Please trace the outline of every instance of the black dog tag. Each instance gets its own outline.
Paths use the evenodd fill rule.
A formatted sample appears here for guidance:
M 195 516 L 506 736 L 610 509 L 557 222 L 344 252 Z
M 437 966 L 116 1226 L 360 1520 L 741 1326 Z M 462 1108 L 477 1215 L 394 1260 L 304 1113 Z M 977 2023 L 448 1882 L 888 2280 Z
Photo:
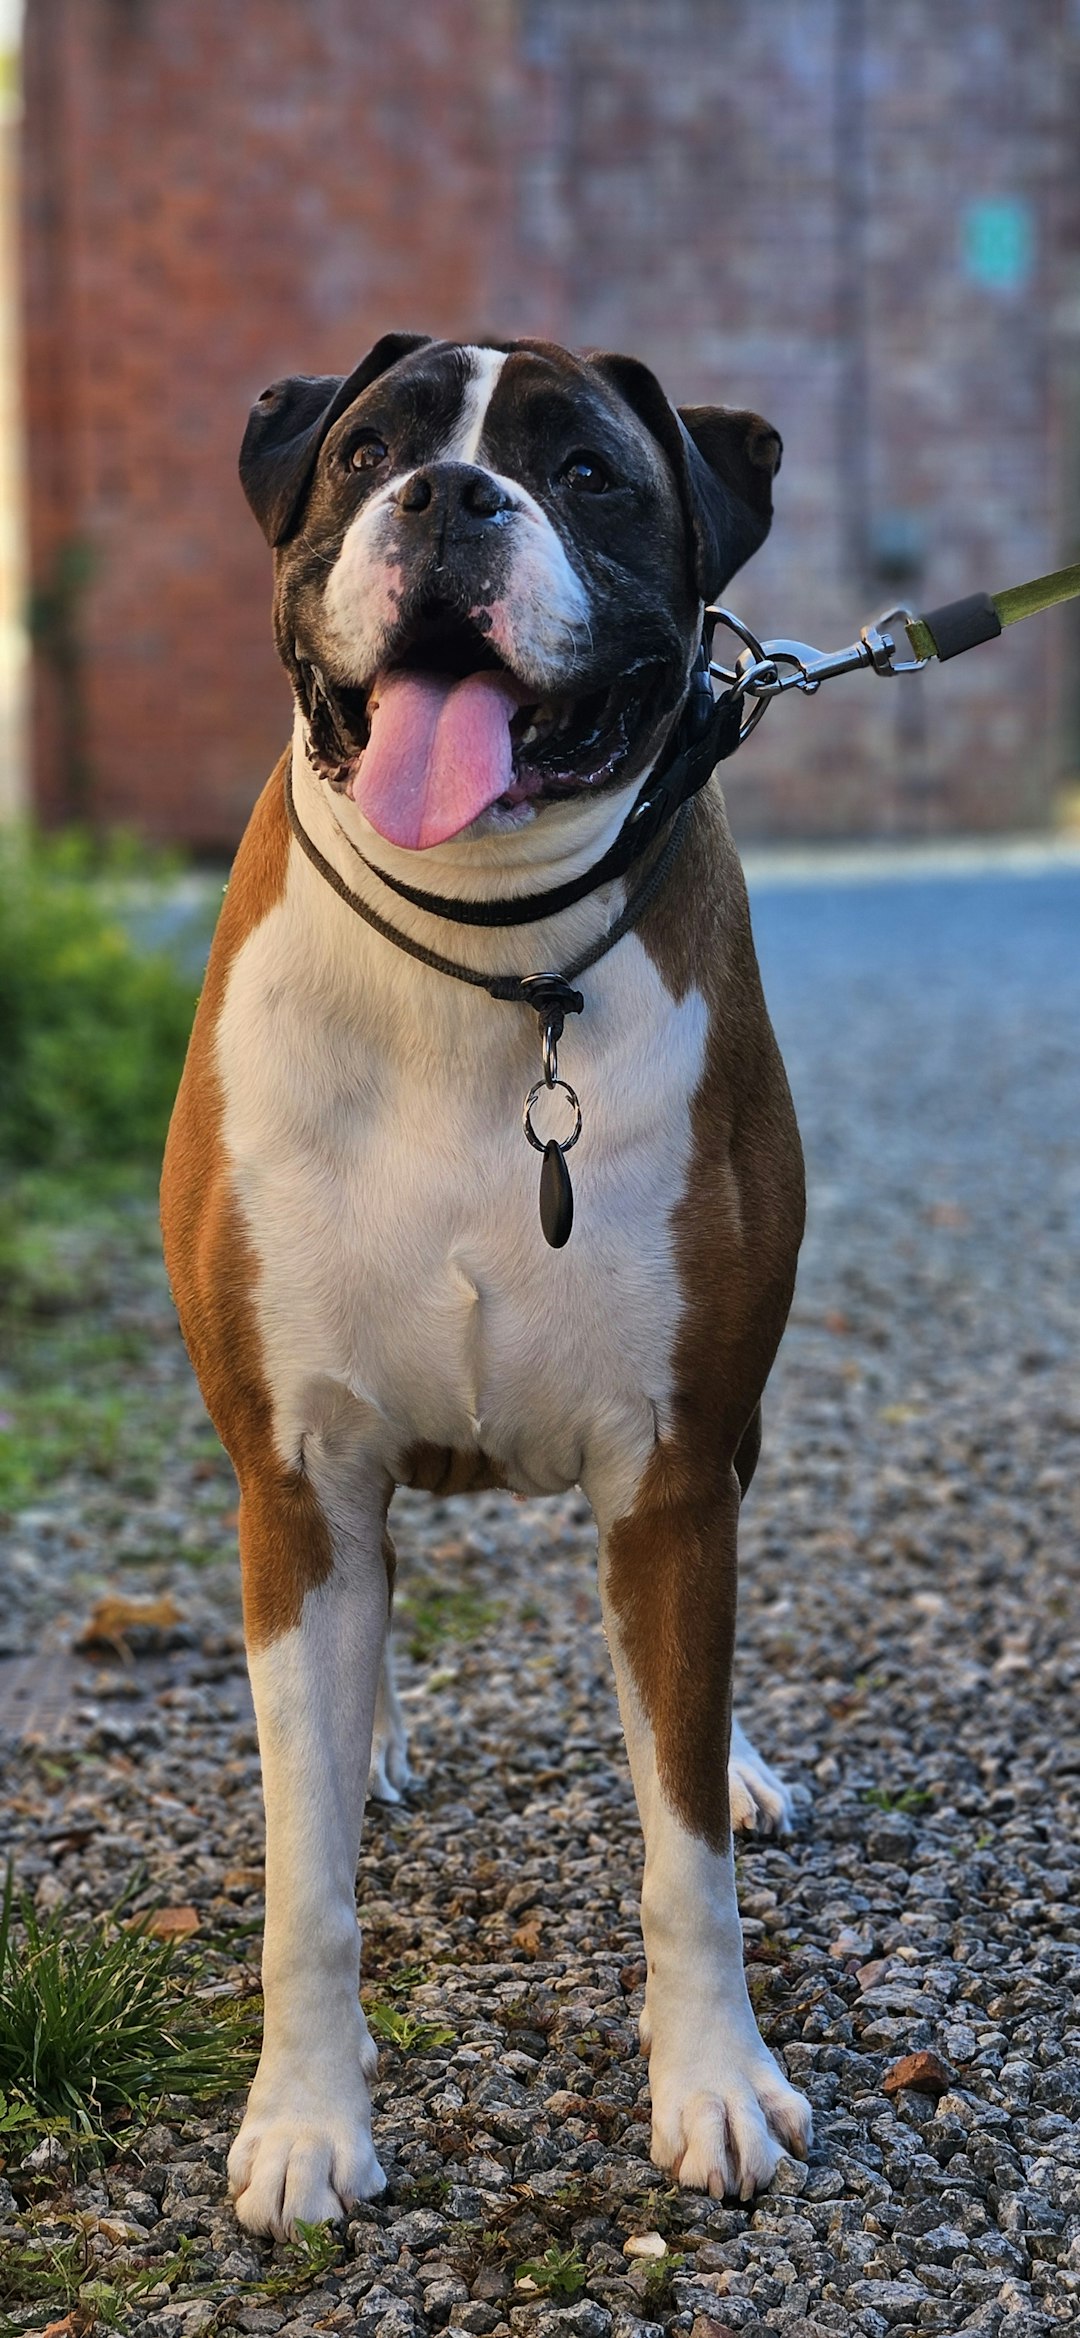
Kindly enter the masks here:
M 549 1245 L 556 1248 L 564 1246 L 572 1230 L 573 1218 L 573 1195 L 571 1182 L 562 1149 L 554 1138 L 544 1145 L 539 1194 L 541 1228 Z

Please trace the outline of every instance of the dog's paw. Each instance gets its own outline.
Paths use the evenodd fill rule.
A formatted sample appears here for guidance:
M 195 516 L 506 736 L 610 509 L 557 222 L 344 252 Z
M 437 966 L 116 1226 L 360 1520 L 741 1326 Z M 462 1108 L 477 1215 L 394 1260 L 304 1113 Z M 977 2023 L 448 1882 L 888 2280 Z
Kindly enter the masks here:
M 367 1787 L 368 1797 L 397 1804 L 413 1782 L 408 1758 L 408 1742 L 404 1719 L 394 1682 L 391 1650 L 388 1643 L 384 1655 L 377 1696 Z
M 812 2138 L 812 2114 L 806 2099 L 788 2084 L 762 2042 L 757 2040 L 699 2054 L 672 2068 L 658 2067 L 655 2054 L 649 2068 L 653 2102 L 651 2161 L 685 2187 L 746 2200 L 770 2183 L 784 2150 L 799 2158 L 805 2157 Z
M 403 1725 L 382 1729 L 377 1726 L 373 1738 L 367 1786 L 368 1797 L 379 1801 L 399 1803 L 414 1779 L 408 1759 L 406 1734 Z
M 737 1719 L 733 1718 L 729 1767 L 729 1792 L 732 1828 L 737 1832 L 758 1832 L 783 1836 L 791 1833 L 794 1822 L 794 1804 L 792 1795 L 782 1779 L 763 1759 L 743 1731 Z
M 309 2084 L 269 2085 L 260 2090 L 257 2077 L 249 2108 L 228 2159 L 229 2185 L 239 2222 L 250 2232 L 280 2240 L 292 2237 L 300 2224 L 340 2221 L 356 2202 L 373 2198 L 384 2190 L 386 2180 L 373 2146 L 366 2089 L 338 2105 L 314 2094 Z

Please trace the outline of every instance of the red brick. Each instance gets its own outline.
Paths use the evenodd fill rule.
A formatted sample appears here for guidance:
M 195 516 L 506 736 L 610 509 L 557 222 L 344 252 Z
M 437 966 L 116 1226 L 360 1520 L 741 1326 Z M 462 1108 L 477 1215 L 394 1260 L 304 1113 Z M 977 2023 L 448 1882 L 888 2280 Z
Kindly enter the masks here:
M 577 346 L 623 346 L 648 359 L 677 397 L 755 405 L 779 425 L 787 442 L 773 539 L 732 596 L 757 627 L 835 645 L 891 596 L 865 556 L 865 517 L 912 506 L 925 524 L 924 603 L 1034 574 L 1077 552 L 1063 536 L 1067 349 L 1055 324 L 1080 246 L 1073 167 L 1080 79 L 1075 15 L 1052 0 L 959 0 L 946 16 L 927 0 L 872 11 L 858 0 L 809 0 L 800 8 L 708 0 L 446 0 L 422 10 L 378 0 L 232 0 L 29 0 L 26 31 L 25 260 L 31 550 L 40 608 L 66 547 L 86 547 L 90 579 L 35 657 L 34 773 L 37 804 L 49 819 L 78 809 L 205 845 L 231 845 L 286 732 L 289 703 L 269 634 L 270 561 L 236 484 L 236 454 L 249 402 L 277 373 L 342 370 L 385 328 L 546 333 Z M 838 682 L 813 703 L 777 708 L 730 771 L 728 798 L 742 834 L 1028 826 L 1044 821 L 1063 760 L 1066 647 L 1080 648 L 1076 619 L 1036 619 L 1007 640 L 912 683 Z M 1022 194 L 1035 208 L 1039 262 L 1030 285 L 1003 295 L 968 284 L 960 269 L 960 211 L 972 194 Z M 866 49 L 848 60 L 849 105 L 837 117 L 837 41 L 863 24 Z

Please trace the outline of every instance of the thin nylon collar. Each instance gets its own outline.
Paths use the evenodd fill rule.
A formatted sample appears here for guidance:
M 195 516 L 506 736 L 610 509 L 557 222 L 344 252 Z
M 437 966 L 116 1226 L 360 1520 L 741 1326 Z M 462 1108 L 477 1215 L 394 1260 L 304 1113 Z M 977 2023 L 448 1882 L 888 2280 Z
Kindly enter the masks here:
M 293 797 L 291 756 L 284 776 L 284 799 L 290 827 L 306 857 L 343 902 L 383 938 L 419 962 L 440 973 L 486 991 L 493 999 L 536 1007 L 537 1002 L 528 986 L 538 978 L 514 974 L 494 976 L 451 960 L 411 940 L 381 916 L 345 883 L 332 863 L 322 853 L 301 822 Z M 630 896 L 613 924 L 555 980 L 565 991 L 582 974 L 604 957 L 640 919 L 662 887 L 684 838 L 686 815 L 684 804 L 675 816 L 669 837 L 643 884 Z M 581 994 L 574 994 L 578 1003 L 569 1011 L 580 1011 Z
M 611 848 L 589 870 L 559 886 L 529 895 L 468 900 L 441 896 L 412 887 L 369 861 L 348 837 L 349 848 L 381 885 L 423 912 L 462 925 L 492 927 L 525 925 L 557 914 L 628 871 L 645 854 L 666 822 L 704 786 L 716 764 L 727 759 L 739 745 L 742 708 L 741 692 L 731 689 L 714 703 L 701 656 L 697 664 L 690 695 L 668 747 L 667 758 L 648 777 Z

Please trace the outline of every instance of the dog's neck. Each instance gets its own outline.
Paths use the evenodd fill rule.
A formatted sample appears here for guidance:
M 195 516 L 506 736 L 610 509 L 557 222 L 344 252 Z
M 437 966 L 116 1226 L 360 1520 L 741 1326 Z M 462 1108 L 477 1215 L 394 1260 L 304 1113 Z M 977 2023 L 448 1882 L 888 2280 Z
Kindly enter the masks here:
M 468 834 L 418 853 L 391 845 L 366 820 L 350 798 L 331 789 L 315 769 L 308 754 L 305 722 L 297 709 L 293 737 L 293 789 L 299 817 L 320 848 L 347 882 L 367 896 L 376 892 L 361 865 L 452 900 L 529 894 L 570 882 L 600 860 L 616 839 L 647 773 L 639 773 L 623 787 L 592 799 L 576 798 L 564 805 L 547 805 L 541 815 L 511 827 L 477 822 Z M 448 936 L 444 927 L 440 947 L 445 949 Z

